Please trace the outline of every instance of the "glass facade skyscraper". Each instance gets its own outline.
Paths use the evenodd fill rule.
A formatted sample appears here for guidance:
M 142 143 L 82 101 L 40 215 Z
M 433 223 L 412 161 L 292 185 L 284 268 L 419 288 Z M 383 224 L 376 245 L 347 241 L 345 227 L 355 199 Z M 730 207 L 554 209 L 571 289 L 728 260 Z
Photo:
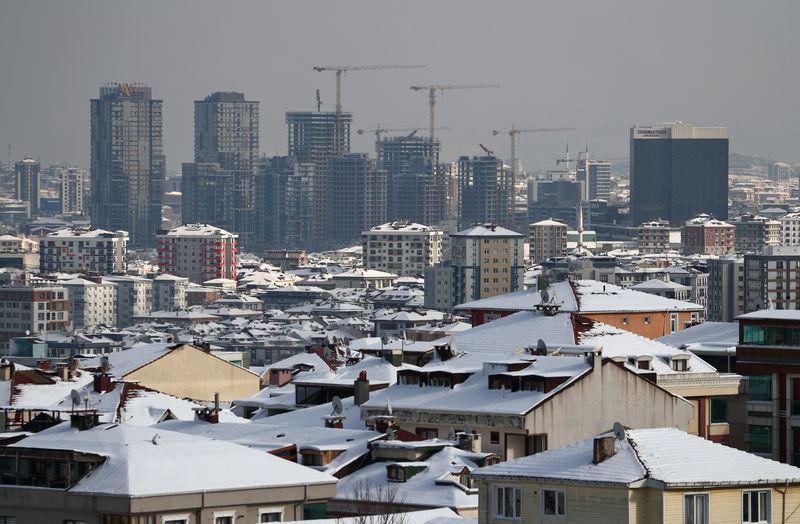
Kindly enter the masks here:
M 667 220 L 674 226 L 680 225 L 702 212 L 718 219 L 725 220 L 728 216 L 728 153 L 729 145 L 727 129 L 722 127 L 706 128 L 696 127 L 678 122 L 657 127 L 632 127 L 630 139 L 630 160 L 631 182 L 630 211 L 633 223 L 638 224 L 657 219 Z

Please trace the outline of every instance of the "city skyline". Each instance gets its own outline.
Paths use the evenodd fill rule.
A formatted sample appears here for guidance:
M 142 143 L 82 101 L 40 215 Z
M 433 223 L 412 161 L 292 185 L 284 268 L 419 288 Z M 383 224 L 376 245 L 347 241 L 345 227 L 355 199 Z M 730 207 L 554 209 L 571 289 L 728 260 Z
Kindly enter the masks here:
M 411 2 L 402 12 L 362 2 L 294 4 L 238 3 L 221 13 L 209 4 L 159 4 L 157 17 L 148 16 L 147 4 L 111 6 L 90 2 L 67 6 L 55 3 L 6 5 L 0 23 L 4 93 L 14 93 L 0 101 L 0 140 L 4 148 L 11 142 L 13 162 L 30 155 L 46 164 L 65 161 L 88 167 L 89 148 L 86 108 L 98 85 L 113 81 L 140 81 L 152 87 L 164 101 L 164 148 L 169 171 L 192 159 L 192 102 L 214 91 L 239 90 L 261 105 L 261 152 L 267 156 L 285 154 L 283 113 L 316 109 L 315 90 L 320 89 L 324 111 L 334 109 L 334 74 L 313 72 L 312 66 L 334 64 L 426 64 L 427 68 L 408 71 L 365 71 L 344 74 L 343 109 L 354 114 L 353 129 L 372 129 L 378 121 L 385 127 L 427 127 L 427 99 L 407 88 L 416 83 L 498 83 L 502 89 L 447 93 L 437 99 L 437 122 L 453 129 L 436 133 L 442 140 L 442 158 L 454 162 L 458 156 L 480 154 L 479 143 L 487 144 L 502 158 L 509 159 L 507 138 L 491 136 L 491 130 L 517 126 L 575 126 L 574 133 L 520 138 L 519 157 L 528 169 L 549 168 L 567 140 L 577 149 L 586 144 L 601 157 L 627 155 L 627 129 L 634 125 L 681 120 L 700 126 L 717 124 L 731 129 L 731 151 L 793 162 L 800 160 L 794 146 L 800 137 L 795 115 L 798 101 L 790 87 L 796 83 L 791 67 L 791 14 L 800 8 L 791 2 L 775 2 L 765 6 L 723 2 L 691 4 L 690 17 L 685 10 L 628 2 L 609 7 L 580 1 L 544 7 L 512 2 L 492 16 L 477 16 L 479 3 L 456 11 L 448 1 L 431 6 Z M 184 24 L 203 30 L 213 27 L 224 39 L 172 38 Z M 354 134 L 352 151 L 372 152 L 372 136 Z M 306 40 L 298 43 L 290 20 L 300 20 Z M 36 26 L 40 39 L 22 39 L 20 32 Z M 463 38 L 463 34 L 489 34 L 494 37 Z M 444 20 L 453 32 L 437 30 Z M 427 34 L 431 38 L 409 38 L 409 34 Z M 292 40 L 292 53 L 281 43 Z M 427 17 L 416 16 L 424 6 Z

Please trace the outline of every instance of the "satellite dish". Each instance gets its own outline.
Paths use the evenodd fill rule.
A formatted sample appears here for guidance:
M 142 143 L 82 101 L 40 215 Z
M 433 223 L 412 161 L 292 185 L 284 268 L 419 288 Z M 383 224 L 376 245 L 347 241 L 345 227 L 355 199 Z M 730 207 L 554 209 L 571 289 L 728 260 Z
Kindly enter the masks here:
M 26 330 L 25 332 L 26 336 L 30 336 L 31 333 L 30 330 Z
M 388 415 L 392 415 L 392 406 L 390 398 L 387 397 L 387 409 Z
M 457 438 L 456 433 L 453 427 L 452 426 L 448 428 L 448 440 L 453 441 L 455 441 Z
M 616 439 L 621 441 L 625 439 L 626 435 L 625 429 L 623 425 L 619 422 L 615 422 L 613 426 L 613 431 L 616 438 Z
M 547 347 L 545 342 L 542 338 L 537 341 L 537 353 L 544 354 L 542 355 L 547 355 Z
M 157 434 L 154 434 L 151 440 L 151 441 L 153 445 L 157 445 L 159 440 L 161 439 L 160 434 L 156 433 Z
M 71 400 L 73 408 L 73 409 L 78 405 L 80 404 L 81 400 L 81 396 L 79 392 L 75 389 L 73 389 L 70 394 L 71 396 Z
M 540 295 L 541 303 L 544 304 L 548 303 L 550 301 L 550 297 L 548 292 L 545 288 L 540 291 Z
M 70 359 L 68 367 L 71 372 L 76 370 L 79 368 L 80 364 L 80 360 L 76 358 L 71 358 L 73 359 Z
M 387 438 L 389 441 L 395 440 L 396 436 L 395 430 L 391 427 L 389 427 L 386 432 Z
M 343 411 L 343 405 L 341 400 L 339 396 L 334 396 L 332 400 L 332 415 L 338 416 L 339 414 L 340 416 Z
M 103 373 L 108 373 L 111 369 L 112 367 L 109 360 L 107 356 L 102 356 L 101 359 L 101 369 Z

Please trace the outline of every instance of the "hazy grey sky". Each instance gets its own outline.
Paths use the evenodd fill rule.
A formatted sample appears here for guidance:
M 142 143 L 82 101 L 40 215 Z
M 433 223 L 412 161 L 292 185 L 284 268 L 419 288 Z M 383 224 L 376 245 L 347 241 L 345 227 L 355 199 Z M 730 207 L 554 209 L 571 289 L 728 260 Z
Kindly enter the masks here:
M 553 167 L 567 140 L 578 150 L 586 143 L 599 155 L 624 158 L 628 152 L 628 128 L 632 125 L 676 120 L 731 128 L 731 151 L 792 161 L 800 161 L 800 70 L 797 66 L 800 1 L 549 1 L 406 0 L 382 1 L 128 1 L 0 0 L 0 140 L 3 162 L 11 141 L 15 160 L 27 155 L 39 156 L 44 163 L 67 161 L 87 166 L 89 154 L 89 99 L 97 96 L 99 85 L 111 81 L 141 81 L 153 86 L 154 96 L 164 99 L 165 147 L 169 169 L 192 159 L 192 101 L 217 90 L 238 90 L 261 103 L 261 151 L 266 154 L 286 154 L 284 111 L 315 109 L 315 89 L 321 89 L 324 109 L 334 109 L 334 75 L 314 72 L 311 66 L 334 64 L 427 64 L 426 70 L 354 72 L 345 76 L 342 105 L 354 114 L 354 128 L 427 126 L 427 94 L 408 90 L 414 83 L 499 83 L 503 89 L 448 91 L 438 102 L 438 123 L 453 129 L 441 132 L 444 159 L 480 153 L 479 142 L 508 157 L 508 136 L 493 137 L 490 130 L 515 124 L 532 127 L 576 127 L 572 133 L 521 135 L 518 155 L 529 168 Z M 354 136 L 354 151 L 373 151 L 372 136 Z

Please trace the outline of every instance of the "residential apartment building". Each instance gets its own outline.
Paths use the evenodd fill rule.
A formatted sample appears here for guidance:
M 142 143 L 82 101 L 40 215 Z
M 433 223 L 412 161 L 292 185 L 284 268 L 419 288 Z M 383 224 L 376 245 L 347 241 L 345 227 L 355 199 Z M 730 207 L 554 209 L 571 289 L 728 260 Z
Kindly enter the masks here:
M 99 229 L 65 228 L 48 234 L 40 240 L 40 268 L 42 272 L 90 272 L 102 274 L 109 274 L 117 272 L 124 272 L 127 268 L 126 254 L 129 239 L 127 231 L 120 231 L 112 232 Z
M 85 214 L 88 207 L 87 196 L 89 185 L 89 176 L 87 172 L 83 170 L 75 168 L 62 169 L 60 180 L 61 213 L 69 215 L 81 215 Z
M 733 322 L 735 318 L 745 312 L 745 286 L 744 259 L 729 255 L 708 261 L 708 289 L 707 320 L 715 322 Z
M 190 279 L 167 274 L 162 274 L 153 279 L 152 285 L 153 307 L 153 311 L 177 311 L 185 309 L 187 306 L 186 291 L 188 287 Z
M 100 326 L 115 326 L 117 319 L 117 284 L 110 282 L 96 282 L 81 278 L 77 278 L 60 282 L 60 285 L 68 290 L 70 318 L 74 329 L 90 328 Z
M 782 162 L 775 162 L 770 165 L 769 170 L 768 176 L 769 180 L 777 181 L 780 180 L 785 180 L 790 178 L 792 174 L 792 165 Z
M 762 255 L 744 255 L 745 299 L 745 313 L 764 309 L 788 309 L 793 310 L 800 309 L 800 249 L 793 247 L 779 247 L 766 249 Z
M 361 237 L 362 232 L 386 221 L 386 172 L 378 167 L 377 160 L 369 159 L 365 153 L 349 153 L 340 157 L 331 159 L 329 163 L 328 176 L 328 212 L 329 240 L 343 242 L 351 242 Z
M 350 144 L 352 113 L 344 112 L 318 112 L 286 112 L 288 144 L 288 156 L 295 158 L 297 162 L 303 164 L 310 163 L 314 164 L 313 190 L 314 208 L 314 240 L 319 241 L 326 241 L 329 230 L 327 224 L 329 207 L 340 205 L 329 196 L 329 161 L 350 152 Z M 384 219 L 370 225 L 384 222 Z
M 583 182 L 584 196 L 583 200 L 586 201 L 598 199 L 607 200 L 611 197 L 611 163 L 607 161 L 583 158 L 578 159 L 576 170 L 576 178 L 578 182 Z
M 162 142 L 162 101 L 151 98 L 151 88 L 143 84 L 111 84 L 101 87 L 99 98 L 91 100 L 91 160 L 92 226 L 112 231 L 123 230 L 129 232 L 131 245 L 137 247 L 151 247 L 155 245 L 155 234 L 161 227 L 163 192 L 162 184 L 165 176 L 165 164 Z
M 110 282 L 117 285 L 117 298 L 116 327 L 121 328 L 129 326 L 133 324 L 135 318 L 143 317 L 151 313 L 152 309 L 152 296 L 153 280 L 135 276 L 106 276 L 102 278 L 102 282 Z
M 27 158 L 15 164 L 15 183 L 14 198 L 23 201 L 28 202 L 30 206 L 29 210 L 30 216 L 35 217 L 40 214 L 40 163 L 32 158 Z
M 800 466 L 800 357 L 800 316 L 796 312 L 765 309 L 744 314 L 737 318 L 739 325 L 739 343 L 736 348 L 736 371 L 744 376 L 745 403 L 737 405 L 739 411 L 735 416 L 741 425 L 736 433 L 739 438 L 735 440 L 732 426 L 732 444 L 769 458 Z
M 0 267 L 19 269 L 25 271 L 38 272 L 40 259 L 39 252 L 39 243 L 35 240 L 22 236 L 0 235 Z
M 781 223 L 780 221 L 750 214 L 745 214 L 731 221 L 731 224 L 735 226 L 735 250 L 739 253 L 761 253 L 765 247 L 777 246 L 781 245 Z
M 702 128 L 679 122 L 659 126 L 630 128 L 630 204 L 633 223 L 641 223 L 660 218 L 668 221 L 676 227 L 700 213 L 710 214 L 722 220 L 728 218 L 728 129 L 723 127 Z
M 66 288 L 59 286 L 51 287 L 8 287 L 0 288 L 0 316 L 4 321 L 0 323 L 0 348 L 7 350 L 10 338 L 45 333 L 55 331 L 65 331 L 70 327 L 69 306 L 69 296 Z
M 534 223 L 529 225 L 529 254 L 531 261 L 535 262 L 539 262 L 552 257 L 560 257 L 565 255 L 567 251 L 567 236 L 568 228 L 567 224 L 550 219 Z
M 526 523 L 556 522 L 582 524 L 587 522 L 645 524 L 768 523 L 789 522 L 785 517 L 800 501 L 800 469 L 772 461 L 767 461 L 738 450 L 712 443 L 674 428 L 628 429 L 615 424 L 616 430 L 535 455 L 482 468 L 471 472 L 479 487 L 479 524 L 515 522 Z
M 216 92 L 194 103 L 194 164 L 184 164 L 182 180 L 182 206 L 184 223 L 207 223 L 237 233 L 241 243 L 246 244 L 255 240 L 256 207 L 255 188 L 256 171 L 259 154 L 259 102 L 245 100 L 244 94 L 236 92 Z
M 425 307 L 448 310 L 459 304 L 466 302 L 509 293 L 522 289 L 524 272 L 523 235 L 493 224 L 483 224 L 450 235 L 450 259 L 438 267 L 431 268 L 425 272 L 426 289 Z
M 294 157 L 276 156 L 262 160 L 259 165 L 259 172 L 256 181 L 256 199 L 259 212 L 256 221 L 256 237 L 259 244 L 269 248 L 284 247 L 296 248 L 309 245 L 314 241 L 315 207 L 314 191 L 316 182 L 316 163 L 298 163 Z
M 158 267 L 165 273 L 188 278 L 191 282 L 200 283 L 217 278 L 236 279 L 237 255 L 237 235 L 207 224 L 189 224 L 158 233 Z
M 478 157 L 471 157 L 463 156 L 458 159 L 459 197 L 459 229 L 466 229 L 475 224 L 484 224 L 489 223 L 496 224 L 502 228 L 511 228 L 513 224 L 514 210 L 513 193 L 513 173 L 510 167 L 505 165 L 502 160 L 492 155 Z
M 662 220 L 654 220 L 640 224 L 637 233 L 637 248 L 640 254 L 662 254 L 668 251 L 681 249 L 681 233 L 680 229 L 671 227 L 668 221 Z
M 686 222 L 682 233 L 683 251 L 685 255 L 699 254 L 714 255 L 723 255 L 731 253 L 735 250 L 735 226 L 723 221 L 717 220 L 708 215 L 702 214 Z
M 426 268 L 434 266 L 442 260 L 443 233 L 429 226 L 405 221 L 396 221 L 373 227 L 362 233 L 363 251 L 363 264 L 366 269 L 384 271 L 400 276 L 422 276 Z
M 376 152 L 380 168 L 387 171 L 387 217 L 391 220 L 405 220 L 419 223 L 436 225 L 446 219 L 447 179 L 443 170 L 438 169 L 440 142 L 435 140 L 432 152 L 430 138 L 415 136 L 396 136 L 381 139 L 376 142 Z
M 781 225 L 781 245 L 786 246 L 800 246 L 800 213 L 789 213 L 777 219 Z

